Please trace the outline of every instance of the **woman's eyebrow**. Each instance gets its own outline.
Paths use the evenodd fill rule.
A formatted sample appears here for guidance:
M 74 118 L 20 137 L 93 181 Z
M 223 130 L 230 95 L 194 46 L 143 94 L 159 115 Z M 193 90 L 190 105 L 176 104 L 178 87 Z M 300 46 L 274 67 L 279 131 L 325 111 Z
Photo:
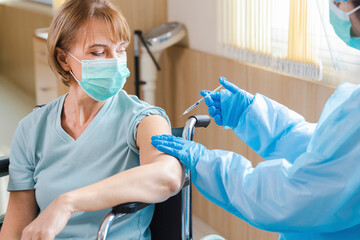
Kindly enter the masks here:
M 105 44 L 94 44 L 90 46 L 89 47 L 89 48 L 100 47 L 107 47 L 107 45 Z
M 107 44 L 103 44 L 98 43 L 94 44 L 90 46 L 89 47 L 89 48 L 100 47 L 108 47 L 108 46 Z M 128 46 L 129 42 L 128 41 L 125 41 L 121 42 L 119 46 L 121 47 L 125 47 Z

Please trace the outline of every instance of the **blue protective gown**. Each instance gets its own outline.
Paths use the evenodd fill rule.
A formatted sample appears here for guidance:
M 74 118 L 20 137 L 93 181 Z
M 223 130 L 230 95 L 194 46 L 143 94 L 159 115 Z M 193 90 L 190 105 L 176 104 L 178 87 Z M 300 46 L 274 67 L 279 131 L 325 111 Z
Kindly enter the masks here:
M 242 115 L 239 124 L 233 129 L 236 135 L 240 138 L 260 155 L 268 161 L 261 162 L 254 168 L 249 160 L 235 153 L 219 150 L 205 151 L 196 164 L 195 169 L 191 174 L 193 182 L 198 189 L 206 198 L 254 226 L 258 228 L 281 233 L 279 239 L 289 240 L 324 239 L 329 240 L 360 239 L 360 86 L 347 83 L 340 86 L 326 104 L 318 124 L 307 123 L 303 117 L 283 106 L 259 94 L 255 95 L 253 103 L 248 107 Z

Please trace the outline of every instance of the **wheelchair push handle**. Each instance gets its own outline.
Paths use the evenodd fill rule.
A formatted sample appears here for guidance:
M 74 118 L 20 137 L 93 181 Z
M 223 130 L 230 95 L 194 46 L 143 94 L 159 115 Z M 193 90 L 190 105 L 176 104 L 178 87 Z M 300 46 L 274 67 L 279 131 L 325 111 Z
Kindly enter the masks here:
M 195 127 L 203 127 L 205 128 L 210 124 L 211 120 L 209 116 L 207 115 L 192 115 L 194 116 L 190 116 L 189 119 L 191 118 L 195 118 L 196 122 L 194 126 Z
M 0 157 L 0 177 L 2 177 L 8 175 L 9 158 L 8 156 L 3 156 L 5 157 Z
M 209 116 L 205 115 L 195 115 L 190 117 L 189 117 L 185 125 L 182 136 L 185 139 L 192 141 L 193 139 L 194 132 L 196 127 L 202 127 L 206 128 L 210 123 L 211 121 Z

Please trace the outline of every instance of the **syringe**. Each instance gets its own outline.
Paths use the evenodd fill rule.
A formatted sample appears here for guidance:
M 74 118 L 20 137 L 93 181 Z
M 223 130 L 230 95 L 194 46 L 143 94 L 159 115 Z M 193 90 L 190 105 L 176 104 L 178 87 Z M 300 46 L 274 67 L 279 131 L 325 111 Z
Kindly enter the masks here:
M 217 87 L 217 88 L 210 92 L 208 92 L 208 94 L 204 97 L 199 100 L 187 109 L 184 112 L 181 116 L 182 116 L 188 113 L 192 110 L 202 102 L 204 101 L 206 97 L 212 93 L 217 91 L 218 90 L 223 86 L 221 85 Z

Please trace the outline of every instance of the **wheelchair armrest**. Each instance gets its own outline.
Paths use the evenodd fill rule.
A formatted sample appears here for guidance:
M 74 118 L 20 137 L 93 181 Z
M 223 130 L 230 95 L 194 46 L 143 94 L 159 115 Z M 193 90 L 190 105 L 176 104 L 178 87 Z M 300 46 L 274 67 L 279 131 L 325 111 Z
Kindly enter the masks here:
M 134 213 L 150 205 L 149 203 L 135 202 L 131 202 L 133 203 L 126 203 L 118 205 L 112 208 L 112 211 L 117 214 L 122 213 L 126 214 L 130 213 Z
M 122 213 L 126 214 L 130 213 L 134 213 L 152 204 L 147 203 L 137 202 L 136 202 L 132 202 L 130 203 L 126 203 L 118 205 L 112 208 L 112 212 L 115 214 L 122 214 Z M 187 175 L 184 182 L 182 189 L 183 188 L 189 185 L 190 181 L 190 179 Z
M 149 203 L 133 202 L 131 203 L 126 203 L 118 205 L 112 208 L 112 209 L 104 218 L 99 228 L 97 236 L 97 240 L 105 240 L 108 234 L 108 233 L 113 221 L 127 214 L 134 213 L 150 205 Z
M 152 204 L 147 203 L 137 202 L 136 202 L 132 202 L 130 203 L 126 203 L 118 205 L 112 208 L 112 209 L 104 218 L 99 228 L 98 234 L 97 237 L 98 240 L 102 240 L 106 239 L 109 230 L 114 220 L 127 214 L 134 213 Z M 190 179 L 187 175 L 184 182 L 183 188 L 189 185 L 190 181 Z

